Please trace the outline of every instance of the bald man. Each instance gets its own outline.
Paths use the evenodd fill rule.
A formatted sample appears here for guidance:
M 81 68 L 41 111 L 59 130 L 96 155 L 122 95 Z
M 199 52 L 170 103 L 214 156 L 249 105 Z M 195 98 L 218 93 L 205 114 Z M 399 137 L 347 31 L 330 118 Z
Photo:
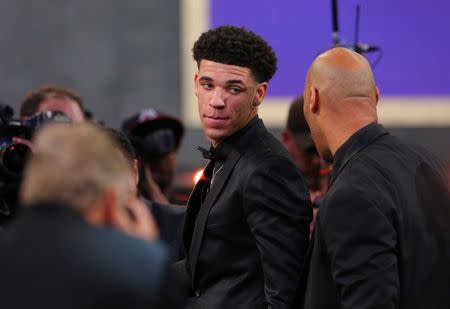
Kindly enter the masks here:
M 310 269 L 305 278 L 306 290 L 303 300 L 304 308 L 450 308 L 448 287 L 450 282 L 449 269 L 449 193 L 439 166 L 436 162 L 416 147 L 406 144 L 390 134 L 377 121 L 377 106 L 379 95 L 370 66 L 364 57 L 346 49 L 334 48 L 317 57 L 308 71 L 304 92 L 304 113 L 319 153 L 323 159 L 334 162 L 329 191 L 322 203 L 306 265 Z

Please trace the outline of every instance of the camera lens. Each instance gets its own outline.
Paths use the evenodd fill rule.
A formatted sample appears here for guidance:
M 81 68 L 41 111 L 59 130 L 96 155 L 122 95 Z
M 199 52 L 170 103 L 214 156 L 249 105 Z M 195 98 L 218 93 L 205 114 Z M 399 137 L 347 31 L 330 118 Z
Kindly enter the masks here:
M 5 171 L 9 174 L 14 177 L 20 177 L 23 171 L 25 164 L 26 159 L 29 151 L 29 147 L 23 144 L 11 144 L 3 150 L 1 157 L 1 164 Z

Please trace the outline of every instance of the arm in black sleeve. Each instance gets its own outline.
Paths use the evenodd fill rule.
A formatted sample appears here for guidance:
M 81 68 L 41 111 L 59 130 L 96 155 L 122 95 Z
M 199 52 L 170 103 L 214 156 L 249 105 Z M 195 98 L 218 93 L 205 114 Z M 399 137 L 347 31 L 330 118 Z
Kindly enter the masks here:
M 397 241 L 396 231 L 386 212 L 380 210 L 379 205 L 381 198 L 368 190 L 363 188 L 357 189 L 351 188 L 347 190 L 342 190 L 329 197 L 327 209 L 322 221 L 321 228 L 328 252 L 333 278 L 338 286 L 341 308 L 358 308 L 362 309 L 377 308 L 397 308 L 400 292 L 397 255 L 396 251 Z M 383 204 L 387 210 L 386 203 Z
M 291 308 L 295 298 L 295 292 L 299 282 L 300 274 L 309 241 L 309 226 L 312 216 L 312 210 L 306 185 L 300 172 L 291 161 L 284 158 L 274 158 L 260 163 L 254 172 L 250 175 L 244 188 L 244 206 L 249 227 L 255 238 L 257 247 L 259 251 L 265 280 L 265 294 L 269 308 Z

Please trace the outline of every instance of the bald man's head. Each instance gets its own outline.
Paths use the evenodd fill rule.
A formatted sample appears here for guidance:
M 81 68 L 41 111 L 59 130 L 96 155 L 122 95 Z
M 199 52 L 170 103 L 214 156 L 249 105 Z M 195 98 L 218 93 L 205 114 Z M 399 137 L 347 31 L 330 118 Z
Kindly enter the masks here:
M 321 94 L 324 97 L 331 102 L 339 101 L 349 99 L 366 99 L 375 104 L 378 100 L 378 94 L 371 68 L 367 60 L 362 56 L 354 52 L 344 48 L 333 48 L 318 56 L 311 65 L 307 77 L 307 86 L 316 88 Z
M 376 107 L 379 96 L 370 65 L 364 57 L 354 52 L 344 48 L 334 48 L 318 56 L 311 65 L 307 75 L 304 92 L 304 113 L 311 130 L 312 136 L 321 157 L 330 161 L 336 149 L 352 134 L 367 124 L 377 121 L 377 114 Z

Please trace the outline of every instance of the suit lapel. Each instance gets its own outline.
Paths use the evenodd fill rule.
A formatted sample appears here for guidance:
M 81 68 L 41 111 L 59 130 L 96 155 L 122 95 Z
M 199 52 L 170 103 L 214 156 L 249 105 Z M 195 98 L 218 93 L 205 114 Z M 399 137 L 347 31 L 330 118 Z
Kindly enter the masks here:
M 185 247 L 188 258 L 187 267 L 190 273 L 193 282 L 194 282 L 196 273 L 196 266 L 199 253 L 202 243 L 209 213 L 232 172 L 236 164 L 247 149 L 251 148 L 251 144 L 255 141 L 252 137 L 259 134 L 263 134 L 266 130 L 262 121 L 257 118 L 255 125 L 250 127 L 248 131 L 239 137 L 238 141 L 233 147 L 233 149 L 225 161 L 221 171 L 217 174 L 211 187 L 203 203 L 198 211 L 198 216 L 196 211 L 189 211 L 189 208 L 195 209 L 201 202 L 201 189 L 196 186 L 188 202 L 188 211 L 186 215 L 188 217 L 186 222 L 192 226 L 188 229 L 185 227 L 184 233 L 192 236 L 189 240 L 189 247 Z M 211 161 L 206 168 L 214 169 Z
M 211 187 L 198 213 L 192 237 L 191 245 L 189 253 L 189 262 L 193 280 L 195 276 L 195 269 L 199 252 L 201 246 L 206 225 L 209 213 L 217 198 L 235 166 L 241 156 L 240 152 L 234 149 L 226 160 L 220 172 L 215 177 L 214 183 Z
M 193 232 L 197 216 L 201 206 L 201 196 L 205 186 L 208 185 L 208 179 L 204 175 L 208 175 L 212 172 L 214 165 L 213 161 L 209 161 L 203 171 L 203 175 L 196 184 L 188 200 L 185 218 L 183 230 L 183 237 L 185 252 L 188 253 L 190 249 L 193 237 Z

